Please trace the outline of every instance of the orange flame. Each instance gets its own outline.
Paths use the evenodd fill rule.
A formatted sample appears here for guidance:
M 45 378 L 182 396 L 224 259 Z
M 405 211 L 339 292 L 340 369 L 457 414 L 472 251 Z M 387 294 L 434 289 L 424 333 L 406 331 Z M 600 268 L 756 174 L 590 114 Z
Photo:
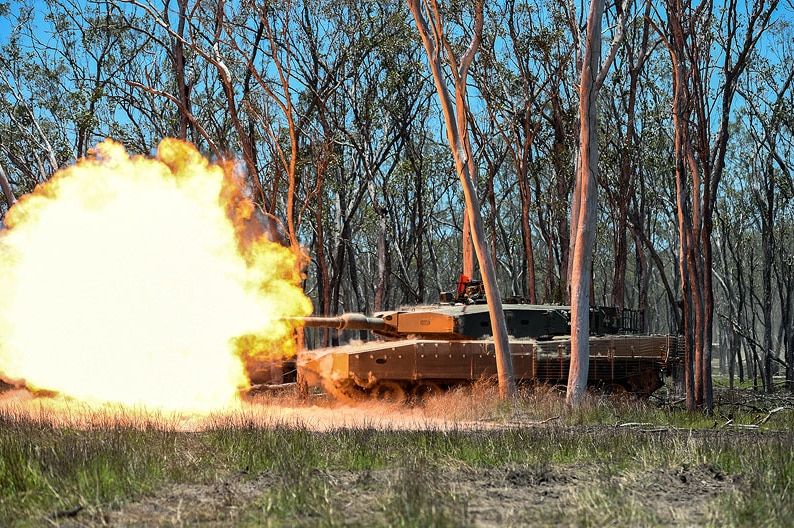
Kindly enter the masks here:
M 121 145 L 109 140 L 98 145 L 89 158 L 63 170 L 7 211 L 0 245 L 0 377 L 25 383 L 28 387 L 56 391 L 81 400 L 182 411 L 217 411 L 236 403 L 239 390 L 249 385 L 244 363 L 268 353 L 279 357 L 293 353 L 292 328 L 278 322 L 278 317 L 310 314 L 312 305 L 300 289 L 300 258 L 291 250 L 267 239 L 252 218 L 254 206 L 245 198 L 231 164 L 211 164 L 191 145 L 171 139 L 161 141 L 156 158 L 130 157 Z

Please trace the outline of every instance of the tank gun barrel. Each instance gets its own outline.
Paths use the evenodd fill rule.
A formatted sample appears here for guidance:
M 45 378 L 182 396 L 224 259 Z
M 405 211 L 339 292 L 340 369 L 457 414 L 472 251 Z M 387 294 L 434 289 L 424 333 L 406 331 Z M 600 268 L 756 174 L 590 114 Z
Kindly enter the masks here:
M 318 317 L 314 316 L 306 317 L 290 317 L 285 319 L 299 325 L 307 327 L 343 329 L 350 330 L 369 330 L 376 331 L 385 329 L 386 323 L 383 319 L 376 317 L 368 317 L 362 314 L 354 313 L 349 313 L 334 317 Z

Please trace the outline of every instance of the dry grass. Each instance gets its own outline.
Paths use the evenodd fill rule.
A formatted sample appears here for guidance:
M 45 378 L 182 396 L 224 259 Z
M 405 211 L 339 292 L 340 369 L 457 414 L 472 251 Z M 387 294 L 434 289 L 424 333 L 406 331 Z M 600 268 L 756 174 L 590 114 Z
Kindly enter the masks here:
M 794 483 L 794 413 L 787 409 L 770 414 L 773 407 L 755 399 L 749 408 L 740 407 L 734 397 L 712 417 L 686 413 L 675 400 L 638 401 L 592 393 L 577 411 L 566 408 L 563 395 L 550 387 L 523 388 L 514 407 L 499 400 L 495 387 L 482 384 L 444 394 L 413 407 L 379 403 L 353 408 L 322 397 L 306 398 L 295 392 L 256 395 L 234 412 L 204 416 L 154 415 L 45 399 L 4 400 L 0 412 L 0 524 L 14 526 L 186 525 L 237 526 L 365 526 L 656 525 L 785 526 L 794 514 L 791 490 Z

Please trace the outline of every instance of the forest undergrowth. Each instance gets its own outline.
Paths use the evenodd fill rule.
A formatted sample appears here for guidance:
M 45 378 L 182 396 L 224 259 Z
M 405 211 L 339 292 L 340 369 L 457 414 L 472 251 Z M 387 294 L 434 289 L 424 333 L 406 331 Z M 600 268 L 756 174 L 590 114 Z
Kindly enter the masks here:
M 781 390 L 769 395 L 747 388 L 729 389 L 716 384 L 714 415 L 687 412 L 673 392 L 664 389 L 647 400 L 592 392 L 577 410 L 566 408 L 564 394 L 551 387 L 522 388 L 514 405 L 499 401 L 497 388 L 486 384 L 442 394 L 412 406 L 376 402 L 351 408 L 319 395 L 307 397 L 291 391 L 251 395 L 241 411 L 179 422 L 168 416 L 69 406 L 51 405 L 50 398 L 17 398 L 4 393 L 0 408 L 0 524 L 11 526 L 591 526 L 617 525 L 656 526 L 786 526 L 794 515 L 794 452 L 794 396 Z

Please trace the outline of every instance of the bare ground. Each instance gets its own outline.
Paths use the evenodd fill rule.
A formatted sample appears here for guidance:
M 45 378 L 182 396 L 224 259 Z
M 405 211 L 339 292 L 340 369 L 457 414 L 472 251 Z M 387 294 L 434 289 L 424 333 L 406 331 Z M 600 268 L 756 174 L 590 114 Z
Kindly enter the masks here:
M 451 515 L 459 526 L 489 527 L 514 526 L 592 526 L 615 525 L 625 521 L 626 512 L 641 512 L 636 525 L 673 526 L 697 526 L 717 523 L 714 517 L 719 502 L 735 494 L 741 485 L 737 477 L 726 476 L 708 464 L 630 471 L 611 468 L 602 461 L 577 465 L 554 464 L 511 466 L 493 469 L 448 465 L 434 469 L 429 487 L 445 497 L 456 509 Z M 245 521 L 250 525 L 267 524 L 267 493 L 279 484 L 278 476 L 266 472 L 258 474 L 238 474 L 221 476 L 212 484 L 176 484 L 117 507 L 102 510 L 90 508 L 59 512 L 49 517 L 49 525 L 68 527 L 121 526 L 235 526 Z M 287 401 L 285 406 L 252 401 L 239 418 L 246 423 L 290 425 L 321 431 L 350 427 L 370 427 L 380 429 L 438 430 L 447 427 L 477 431 L 506 427 L 558 428 L 554 420 L 501 422 L 487 419 L 448 419 L 439 417 L 441 411 L 430 408 L 400 406 L 378 403 L 354 407 L 323 402 L 317 405 Z M 344 512 L 346 526 L 389 525 L 383 517 L 390 494 L 405 493 L 411 477 L 404 469 L 353 471 L 317 471 L 313 477 L 326 489 L 336 511 Z M 313 526 L 324 521 L 298 512 L 292 525 Z M 727 428 L 714 434 L 743 436 L 751 432 Z M 195 419 L 186 419 L 178 428 L 202 428 Z M 487 404 L 484 409 L 471 409 L 472 416 L 488 415 Z M 7 395 L 0 404 L 7 406 L 12 400 Z M 660 429 L 648 428 L 647 434 L 657 434 Z M 615 426 L 599 426 L 606 431 L 615 430 Z M 41 412 L 39 402 L 30 412 Z M 588 518 L 594 512 L 601 517 Z
M 708 465 L 667 468 L 652 468 L 637 472 L 611 469 L 600 460 L 589 464 L 546 464 L 539 466 L 509 466 L 497 469 L 445 466 L 433 470 L 430 482 L 418 488 L 429 487 L 453 502 L 457 510 L 450 513 L 459 526 L 488 527 L 519 526 L 581 526 L 593 511 L 603 516 L 589 519 L 583 524 L 590 526 L 618 525 L 627 512 L 641 511 L 637 525 L 671 526 L 695 526 L 712 524 L 717 501 L 735 492 L 740 483 Z M 266 524 L 268 506 L 263 498 L 278 483 L 279 476 L 265 472 L 257 475 L 239 474 L 223 477 L 211 484 L 177 484 L 112 510 L 77 512 L 75 516 L 59 518 L 54 524 L 65 527 L 90 526 L 197 526 L 218 527 L 235 526 L 246 520 L 249 525 Z M 271 409 L 269 416 L 280 424 L 289 423 L 318 430 L 332 430 L 339 427 L 375 427 L 381 429 L 437 429 L 449 426 L 459 429 L 482 430 L 505 427 L 561 428 L 552 421 L 503 424 L 489 422 L 455 422 L 424 416 L 420 409 L 378 405 L 363 407 L 316 407 Z M 406 480 L 412 479 L 405 469 L 358 471 L 317 471 L 313 476 L 327 489 L 336 509 L 344 513 L 347 526 L 390 525 L 383 516 L 390 494 L 406 493 Z M 293 526 L 315 526 L 324 520 L 297 513 Z M 718 434 L 743 436 L 749 432 L 724 430 Z M 614 427 L 603 426 L 605 434 L 612 434 Z M 652 428 L 647 434 L 658 434 Z
M 596 466 L 579 465 L 536 468 L 514 467 L 492 470 L 468 468 L 446 469 L 435 475 L 437 485 L 446 492 L 461 497 L 460 525 L 481 527 L 524 526 L 579 526 L 582 518 L 571 513 L 593 505 L 581 501 L 599 501 L 599 488 L 612 487 L 619 489 L 615 499 L 602 498 L 608 507 L 616 508 L 641 506 L 656 526 L 697 526 L 710 520 L 709 505 L 722 495 L 732 490 L 737 483 L 707 466 L 654 469 L 642 472 L 604 476 Z M 250 522 L 252 506 L 276 481 L 273 475 L 261 474 L 254 477 L 239 475 L 208 485 L 177 485 L 113 511 L 81 511 L 73 519 L 61 519 L 60 526 L 171 526 L 198 525 L 211 527 L 234 526 L 245 516 Z M 317 477 L 337 492 L 338 505 L 347 515 L 346 524 L 361 526 L 376 525 L 386 499 L 382 491 L 394 488 L 402 477 L 398 469 L 361 472 L 341 471 L 318 472 Z M 313 525 L 317 521 L 308 516 L 296 519 L 296 524 Z M 610 524 L 608 512 L 605 519 L 592 519 L 592 525 Z M 608 505 L 610 500 L 617 500 L 624 503 Z

